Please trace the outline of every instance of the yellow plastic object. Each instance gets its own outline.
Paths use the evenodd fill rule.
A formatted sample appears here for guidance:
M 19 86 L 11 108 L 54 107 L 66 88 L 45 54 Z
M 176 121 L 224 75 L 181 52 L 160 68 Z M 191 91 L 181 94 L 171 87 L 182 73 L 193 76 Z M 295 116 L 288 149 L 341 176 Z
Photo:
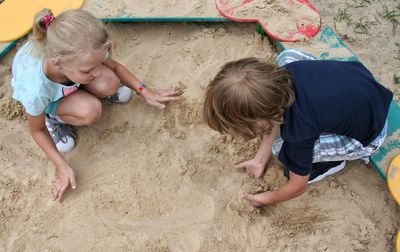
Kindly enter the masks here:
M 51 10 L 56 17 L 59 14 L 63 11 L 70 9 L 75 9 L 80 8 L 83 4 L 85 0 L 6 0 L 0 4 L 0 42 L 6 42 L 13 41 L 20 38 L 26 34 L 31 30 L 34 16 L 36 13 L 44 8 L 47 8 Z
M 400 155 L 397 155 L 391 162 L 388 169 L 387 174 L 387 183 L 390 191 L 395 200 L 399 205 L 400 203 Z M 398 231 L 396 241 L 396 252 L 400 252 L 400 231 Z
M 400 252 L 400 230 L 397 235 L 396 244 L 396 251 L 399 252 Z
M 400 204 L 400 155 L 397 155 L 391 162 L 387 172 L 387 183 L 390 191 L 392 195 L 398 204 Z

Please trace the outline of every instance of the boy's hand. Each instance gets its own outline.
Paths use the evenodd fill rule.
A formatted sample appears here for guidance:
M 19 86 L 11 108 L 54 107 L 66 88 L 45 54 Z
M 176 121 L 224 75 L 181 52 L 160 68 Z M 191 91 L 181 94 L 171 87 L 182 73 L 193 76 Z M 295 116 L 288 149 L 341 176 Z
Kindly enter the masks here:
M 264 203 L 266 198 L 270 192 L 262 192 L 264 193 L 256 194 L 250 194 L 244 193 L 242 197 L 242 198 L 247 200 L 255 207 L 260 207 L 266 204 Z
M 299 196 L 304 193 L 308 185 L 309 175 L 304 176 L 298 175 L 289 170 L 289 181 L 276 190 L 272 191 L 265 192 L 257 194 L 250 194 L 244 193 L 242 196 L 243 199 L 249 200 L 252 205 L 256 207 L 259 207 L 263 205 L 267 205 L 285 201 L 292 199 Z
M 64 193 L 68 188 L 71 184 L 72 189 L 75 189 L 77 185 L 75 176 L 74 172 L 72 168 L 68 166 L 69 167 L 64 167 L 60 169 L 58 169 L 58 177 L 53 188 L 52 187 L 53 199 L 54 200 L 62 201 L 61 200 Z
M 254 158 L 255 159 L 247 160 L 249 161 L 245 161 L 234 166 L 234 168 L 240 171 L 244 171 L 248 173 L 249 174 L 253 175 L 257 178 L 261 177 L 264 172 L 267 163 L 260 161 L 259 160 Z
M 163 109 L 165 108 L 167 103 L 170 101 L 178 100 L 179 98 L 178 97 L 181 93 L 178 91 L 162 91 L 161 93 L 157 93 L 148 88 L 145 88 L 141 93 L 142 97 L 145 99 L 148 104 L 155 107 L 159 109 Z

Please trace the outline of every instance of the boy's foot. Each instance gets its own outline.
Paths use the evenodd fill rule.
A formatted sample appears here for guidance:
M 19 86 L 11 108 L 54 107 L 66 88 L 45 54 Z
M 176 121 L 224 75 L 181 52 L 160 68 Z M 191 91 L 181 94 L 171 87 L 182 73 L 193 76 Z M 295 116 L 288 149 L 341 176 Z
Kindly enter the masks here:
M 117 91 L 114 95 L 106 97 L 105 99 L 110 102 L 113 103 L 125 103 L 129 101 L 131 99 L 132 95 L 132 90 L 129 88 L 125 86 L 120 86 Z
M 346 164 L 346 161 L 333 161 L 329 162 L 325 162 L 313 163 L 313 165 L 310 176 L 308 184 L 314 183 L 319 181 L 323 179 L 328 176 L 338 172 L 344 168 Z
M 72 150 L 75 146 L 75 142 L 76 136 L 71 126 L 62 122 L 61 122 L 54 117 L 50 117 L 50 116 L 46 114 L 45 119 L 45 123 L 48 130 L 57 148 L 60 152 L 67 152 Z

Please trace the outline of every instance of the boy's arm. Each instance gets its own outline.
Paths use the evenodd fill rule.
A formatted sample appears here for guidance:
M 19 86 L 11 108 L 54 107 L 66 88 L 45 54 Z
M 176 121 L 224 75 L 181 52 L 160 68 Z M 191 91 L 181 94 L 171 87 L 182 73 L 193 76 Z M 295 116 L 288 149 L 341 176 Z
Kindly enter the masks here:
M 105 65 L 115 73 L 123 85 L 127 86 L 133 90 L 137 90 L 141 86 L 142 82 L 124 66 L 110 57 L 103 63 Z M 141 96 L 145 99 L 147 103 L 160 109 L 165 108 L 165 104 L 169 101 L 178 100 L 178 92 L 172 91 L 165 91 L 159 94 L 153 91 L 149 88 L 145 88 L 140 92 Z
M 29 124 L 30 133 L 35 141 L 53 163 L 56 167 L 58 175 L 58 180 L 55 185 L 53 189 L 53 200 L 61 200 L 64 193 L 71 183 L 72 189 L 75 189 L 77 184 L 74 173 L 72 169 L 57 149 L 45 125 L 45 115 L 33 116 L 27 114 L 27 117 Z
M 255 157 L 253 159 L 245 161 L 234 166 L 234 168 L 244 171 L 257 177 L 261 177 L 271 156 L 272 152 L 272 146 L 277 137 L 279 133 L 279 125 L 275 124 L 274 125 L 270 133 L 263 136 L 263 139 Z
M 263 140 L 255 157 L 254 158 L 259 160 L 265 164 L 268 162 L 270 157 L 272 153 L 272 146 L 277 137 L 279 133 L 280 127 L 278 124 L 273 124 L 273 127 L 269 135 L 264 135 Z
M 305 176 L 301 176 L 289 171 L 289 181 L 278 189 L 274 191 L 270 192 L 266 192 L 254 195 L 250 194 L 244 194 L 242 197 L 250 201 L 253 206 L 259 207 L 265 205 L 286 201 L 299 196 L 304 193 L 308 186 L 309 175 Z

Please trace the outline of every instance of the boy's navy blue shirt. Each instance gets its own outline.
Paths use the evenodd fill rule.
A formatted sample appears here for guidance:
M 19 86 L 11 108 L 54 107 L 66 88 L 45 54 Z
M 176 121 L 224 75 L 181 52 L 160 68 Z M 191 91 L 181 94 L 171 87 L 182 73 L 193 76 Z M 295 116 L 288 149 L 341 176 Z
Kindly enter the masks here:
M 284 66 L 291 74 L 296 100 L 284 113 L 284 123 L 281 127 L 281 135 L 284 141 L 278 158 L 287 169 L 301 176 L 309 175 L 312 167 L 314 143 L 322 133 L 327 133 L 343 135 L 356 139 L 365 146 L 371 143 L 380 133 L 385 123 L 393 94 L 377 82 L 369 71 L 360 62 L 346 62 L 334 61 L 311 60 L 294 62 Z

